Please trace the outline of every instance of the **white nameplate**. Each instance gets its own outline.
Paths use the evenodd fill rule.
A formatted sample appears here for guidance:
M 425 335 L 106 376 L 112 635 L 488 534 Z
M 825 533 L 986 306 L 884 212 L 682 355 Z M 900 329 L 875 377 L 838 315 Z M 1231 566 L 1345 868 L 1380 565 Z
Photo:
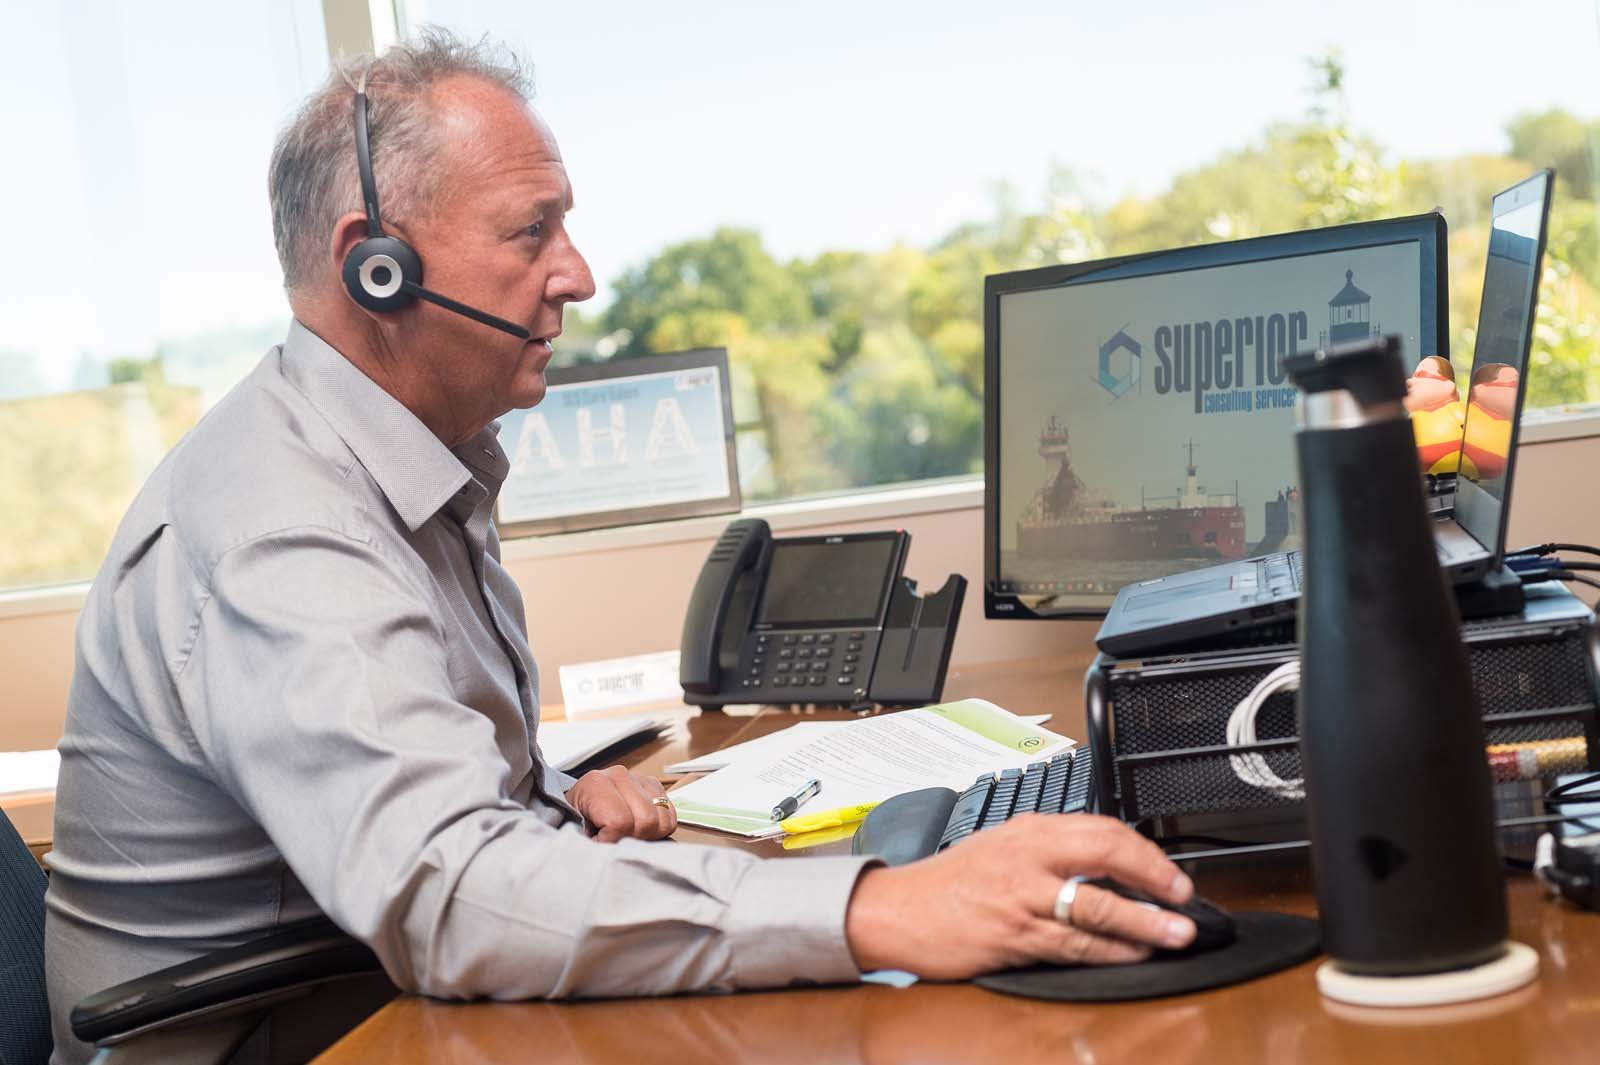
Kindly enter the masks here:
M 679 651 L 674 650 L 637 656 L 560 666 L 558 672 L 566 715 L 573 718 L 610 710 L 682 702 L 683 690 L 679 683 Z

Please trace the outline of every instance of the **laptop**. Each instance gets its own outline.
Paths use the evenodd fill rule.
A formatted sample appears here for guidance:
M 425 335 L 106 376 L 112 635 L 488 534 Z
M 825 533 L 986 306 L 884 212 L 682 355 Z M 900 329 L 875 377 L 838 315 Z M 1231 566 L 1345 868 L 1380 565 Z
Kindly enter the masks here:
M 1468 391 L 1453 511 L 1433 517 L 1440 564 L 1455 584 L 1470 584 L 1500 566 L 1503 555 L 1513 471 L 1554 174 L 1548 168 L 1498 194 L 1492 199 L 1490 235 L 1472 377 Z M 1101 651 L 1119 657 L 1164 651 L 1180 644 L 1234 634 L 1294 618 L 1300 593 L 1301 561 L 1296 550 L 1199 569 L 1127 585 L 1119 591 L 1095 640 Z

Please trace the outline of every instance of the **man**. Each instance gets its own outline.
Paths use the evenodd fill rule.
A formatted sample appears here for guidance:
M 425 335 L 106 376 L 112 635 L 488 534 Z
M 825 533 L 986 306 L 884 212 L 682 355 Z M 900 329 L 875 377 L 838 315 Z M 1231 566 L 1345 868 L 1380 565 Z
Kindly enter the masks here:
M 879 967 L 950 979 L 1038 959 L 1127 962 L 1192 939 L 1191 923 L 1068 881 L 1104 873 L 1178 903 L 1192 888 L 1152 843 L 1106 818 L 1019 819 L 926 861 L 892 870 L 855 857 L 764 862 L 733 849 L 648 844 L 676 827 L 659 785 L 616 767 L 572 781 L 537 755 L 538 681 L 519 592 L 500 564 L 491 508 L 508 466 L 492 420 L 538 401 L 564 305 L 591 297 L 595 282 L 563 225 L 573 194 L 553 136 L 527 104 L 521 75 L 490 52 L 432 32 L 370 64 L 335 73 L 281 136 L 270 171 L 273 223 L 294 320 L 288 337 L 173 450 L 131 505 L 81 616 L 58 799 L 46 946 L 59 1062 L 86 1058 L 65 1024 L 71 1005 L 97 989 L 321 912 L 373 947 L 398 986 L 448 998 L 614 995 L 848 981 Z M 350 78 L 364 78 L 382 228 L 425 261 L 427 287 L 527 331 L 528 341 L 425 301 L 374 312 L 341 276 L 352 252 L 374 234 L 357 181 Z M 1052 916 L 1070 898 L 1070 924 Z

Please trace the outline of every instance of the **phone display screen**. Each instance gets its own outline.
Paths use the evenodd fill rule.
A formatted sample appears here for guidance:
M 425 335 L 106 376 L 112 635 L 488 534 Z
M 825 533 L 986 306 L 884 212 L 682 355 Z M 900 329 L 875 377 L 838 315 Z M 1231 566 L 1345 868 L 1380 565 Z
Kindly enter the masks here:
M 898 537 L 891 535 L 856 538 L 832 537 L 811 539 L 775 540 L 758 624 L 776 626 L 876 624 L 888 579 L 892 576 Z

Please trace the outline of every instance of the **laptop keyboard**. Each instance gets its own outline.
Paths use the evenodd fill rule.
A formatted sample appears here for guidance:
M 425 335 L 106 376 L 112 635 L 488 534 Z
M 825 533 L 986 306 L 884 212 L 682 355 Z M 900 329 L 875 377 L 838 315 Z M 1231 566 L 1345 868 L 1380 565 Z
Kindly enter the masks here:
M 1053 813 L 1076 813 L 1085 811 L 1090 803 L 1093 777 L 1090 752 L 1080 749 L 1061 752 L 1048 760 L 1031 764 L 1025 769 L 1008 769 L 999 774 L 984 774 L 959 796 L 951 812 L 937 849 L 942 850 L 978 831 L 995 826 L 1016 815 L 1030 812 Z
M 1303 555 L 1298 549 L 1262 557 L 1259 562 L 1259 585 L 1275 598 L 1287 595 L 1297 595 L 1302 591 L 1303 573 Z M 1442 565 L 1447 565 L 1454 556 L 1446 545 L 1435 540 L 1436 556 Z
M 1261 561 L 1261 585 L 1269 592 L 1276 596 L 1287 594 L 1298 594 L 1301 588 L 1303 573 L 1303 565 L 1301 553 L 1297 550 L 1265 556 Z

